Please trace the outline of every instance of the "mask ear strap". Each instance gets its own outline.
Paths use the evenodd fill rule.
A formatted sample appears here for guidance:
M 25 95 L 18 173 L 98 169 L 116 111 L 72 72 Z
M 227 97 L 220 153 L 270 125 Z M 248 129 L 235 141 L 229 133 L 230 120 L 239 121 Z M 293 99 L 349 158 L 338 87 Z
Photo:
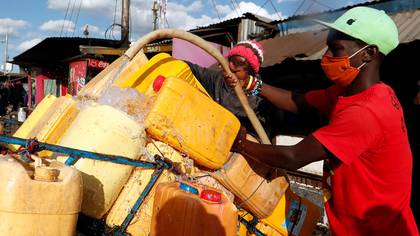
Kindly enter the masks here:
M 365 46 L 358 50 L 350 56 L 349 55 L 349 59 L 356 55 L 360 52 L 366 48 L 370 46 L 371 45 L 365 45 Z
M 367 63 L 366 62 L 362 63 L 359 67 L 356 68 L 360 70 L 360 69 Z

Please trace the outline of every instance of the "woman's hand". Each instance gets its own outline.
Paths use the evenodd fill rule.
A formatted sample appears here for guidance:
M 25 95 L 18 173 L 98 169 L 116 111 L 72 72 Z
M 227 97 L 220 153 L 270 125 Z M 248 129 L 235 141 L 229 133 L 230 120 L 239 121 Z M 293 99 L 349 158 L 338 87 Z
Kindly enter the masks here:
M 229 73 L 223 72 L 223 74 L 225 81 L 229 87 L 234 88 L 238 82 L 238 80 L 237 76 L 233 73 Z

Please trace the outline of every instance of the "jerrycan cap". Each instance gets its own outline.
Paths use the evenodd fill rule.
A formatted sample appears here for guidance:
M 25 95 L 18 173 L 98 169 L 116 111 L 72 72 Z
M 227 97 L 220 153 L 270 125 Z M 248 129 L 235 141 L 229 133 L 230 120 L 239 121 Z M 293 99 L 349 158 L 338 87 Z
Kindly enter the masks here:
M 206 189 L 201 191 L 200 198 L 213 202 L 220 203 L 222 200 L 222 196 L 220 192 L 214 190 L 208 189 Z
M 179 188 L 185 191 L 193 194 L 198 195 L 198 189 L 192 186 L 185 183 L 181 182 Z
M 153 90 L 156 92 L 158 92 L 160 89 L 163 83 L 166 78 L 167 77 L 165 77 L 162 75 L 158 75 L 155 79 L 153 83 Z

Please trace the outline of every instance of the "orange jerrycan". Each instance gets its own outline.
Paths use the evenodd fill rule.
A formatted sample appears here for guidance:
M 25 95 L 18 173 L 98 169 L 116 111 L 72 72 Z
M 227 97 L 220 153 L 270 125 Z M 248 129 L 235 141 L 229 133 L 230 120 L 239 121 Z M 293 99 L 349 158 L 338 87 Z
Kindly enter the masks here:
M 175 59 L 166 53 L 159 53 L 153 57 L 136 71 L 132 73 L 127 77 L 121 77 L 116 80 L 113 84 L 114 86 L 123 87 L 129 87 L 134 88 L 140 92 L 147 94 L 152 93 L 152 86 L 150 86 L 153 82 L 158 76 L 163 76 L 167 78 L 174 77 L 182 80 L 187 82 L 193 87 L 199 90 L 204 94 L 208 95 L 206 90 L 204 88 L 194 76 L 188 65 L 184 61 Z
M 250 158 L 247 158 L 237 153 L 232 153 L 228 162 L 219 170 L 211 173 L 212 176 L 225 186 L 228 190 L 232 191 L 239 200 L 236 203 L 254 214 L 260 219 L 270 216 L 279 202 L 289 185 L 282 170 L 271 168 Z M 247 136 L 249 140 L 256 141 L 253 137 Z
M 229 201 L 225 195 L 217 190 L 210 188 L 206 186 L 181 182 L 173 182 L 158 185 L 156 190 L 154 203 L 151 229 L 150 236 L 164 236 L 168 235 L 179 236 L 189 236 L 200 235 L 207 236 L 221 235 L 232 236 L 236 234 L 238 224 L 238 220 L 237 210 L 233 203 Z
M 236 136 L 240 126 L 240 122 L 233 114 L 193 87 L 183 80 L 172 78 L 167 78 L 157 94 L 156 99 L 145 119 L 146 131 L 154 138 L 166 143 L 189 156 L 200 165 L 213 169 L 220 168 L 227 161 L 231 147 Z
M 37 167 L 21 162 L 10 156 L 0 156 L 0 235 L 17 235 L 21 236 L 44 235 L 75 235 L 78 215 L 81 207 L 82 195 L 82 180 L 78 171 L 73 168 L 64 165 L 56 161 L 52 161 Z

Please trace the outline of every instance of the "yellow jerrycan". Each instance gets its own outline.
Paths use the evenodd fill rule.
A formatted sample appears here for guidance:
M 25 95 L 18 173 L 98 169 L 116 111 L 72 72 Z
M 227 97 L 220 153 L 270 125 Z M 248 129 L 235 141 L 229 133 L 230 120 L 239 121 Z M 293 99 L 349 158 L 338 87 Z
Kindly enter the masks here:
M 78 112 L 77 102 L 69 95 L 63 96 L 58 98 L 52 95 L 48 95 L 41 101 L 25 121 L 13 135 L 15 137 L 28 139 L 29 138 L 37 138 L 40 142 L 44 142 L 52 144 L 57 144 L 58 141 L 75 118 L 77 116 Z M 49 157 L 52 153 L 48 151 L 43 151 L 37 154 L 42 157 Z M 9 145 L 9 147 L 12 151 L 16 151 L 19 146 L 17 145 Z
M 193 159 L 199 165 L 212 169 L 218 169 L 228 160 L 230 149 L 237 134 L 240 126 L 240 122 L 233 114 L 193 87 L 183 80 L 172 78 L 167 78 L 158 92 L 155 101 L 145 119 L 146 132 L 152 137 L 168 144 L 178 150 L 186 154 Z
M 116 80 L 113 84 L 114 86 L 123 87 L 130 87 L 135 89 L 142 93 L 148 94 L 153 93 L 152 87 L 151 85 L 158 76 L 162 76 L 167 78 L 174 77 L 185 81 L 193 87 L 205 94 L 208 95 L 207 91 L 204 88 L 194 76 L 188 65 L 184 61 L 175 59 L 166 53 L 159 53 L 153 57 L 147 62 L 140 67 L 137 71 L 133 71 L 129 76 L 122 76 Z
M 142 168 L 135 168 L 120 194 L 106 217 L 106 223 L 109 227 L 120 226 L 129 213 L 134 204 L 150 180 L 154 170 Z M 147 236 L 150 231 L 150 226 L 152 214 L 154 195 L 157 183 L 171 182 L 175 180 L 175 175 L 168 170 L 164 170 L 163 172 L 137 212 L 127 228 L 127 232 L 132 235 L 141 236 Z M 175 150 L 166 144 L 158 141 L 152 140 L 152 142 L 148 143 L 146 147 L 146 153 L 151 156 L 154 156 L 155 154 L 162 155 L 166 158 L 170 159 L 176 166 L 183 166 L 184 158 Z M 188 171 L 184 169 L 183 171 Z
M 260 219 L 266 218 L 272 214 L 289 185 L 282 170 L 271 168 L 250 158 L 247 158 L 237 153 L 232 153 L 228 162 L 220 169 L 210 174 L 231 192 L 233 192 L 238 199 L 236 203 L 243 208 L 251 212 Z M 248 134 L 247 139 L 257 142 L 257 140 Z
M 111 106 L 92 103 L 81 108 L 78 115 L 67 130 L 57 145 L 88 151 L 106 154 L 123 156 L 132 159 L 138 159 L 141 151 L 145 145 L 145 134 L 143 126 L 136 122 L 129 116 L 125 113 Z M 94 218 L 101 219 L 111 207 L 130 175 L 134 167 L 132 166 L 112 163 L 103 161 L 80 158 L 74 166 L 82 173 L 84 184 L 84 193 L 82 207 L 82 212 Z M 58 157 L 59 160 L 64 162 L 68 157 Z
M 78 171 L 73 168 L 68 167 L 57 161 L 48 161 L 41 166 L 35 167 L 20 161 L 10 156 L 0 156 L 0 235 L 17 235 L 21 236 L 44 235 L 66 235 L 71 236 L 76 234 L 76 226 L 79 210 L 80 212 L 82 197 L 82 179 Z

